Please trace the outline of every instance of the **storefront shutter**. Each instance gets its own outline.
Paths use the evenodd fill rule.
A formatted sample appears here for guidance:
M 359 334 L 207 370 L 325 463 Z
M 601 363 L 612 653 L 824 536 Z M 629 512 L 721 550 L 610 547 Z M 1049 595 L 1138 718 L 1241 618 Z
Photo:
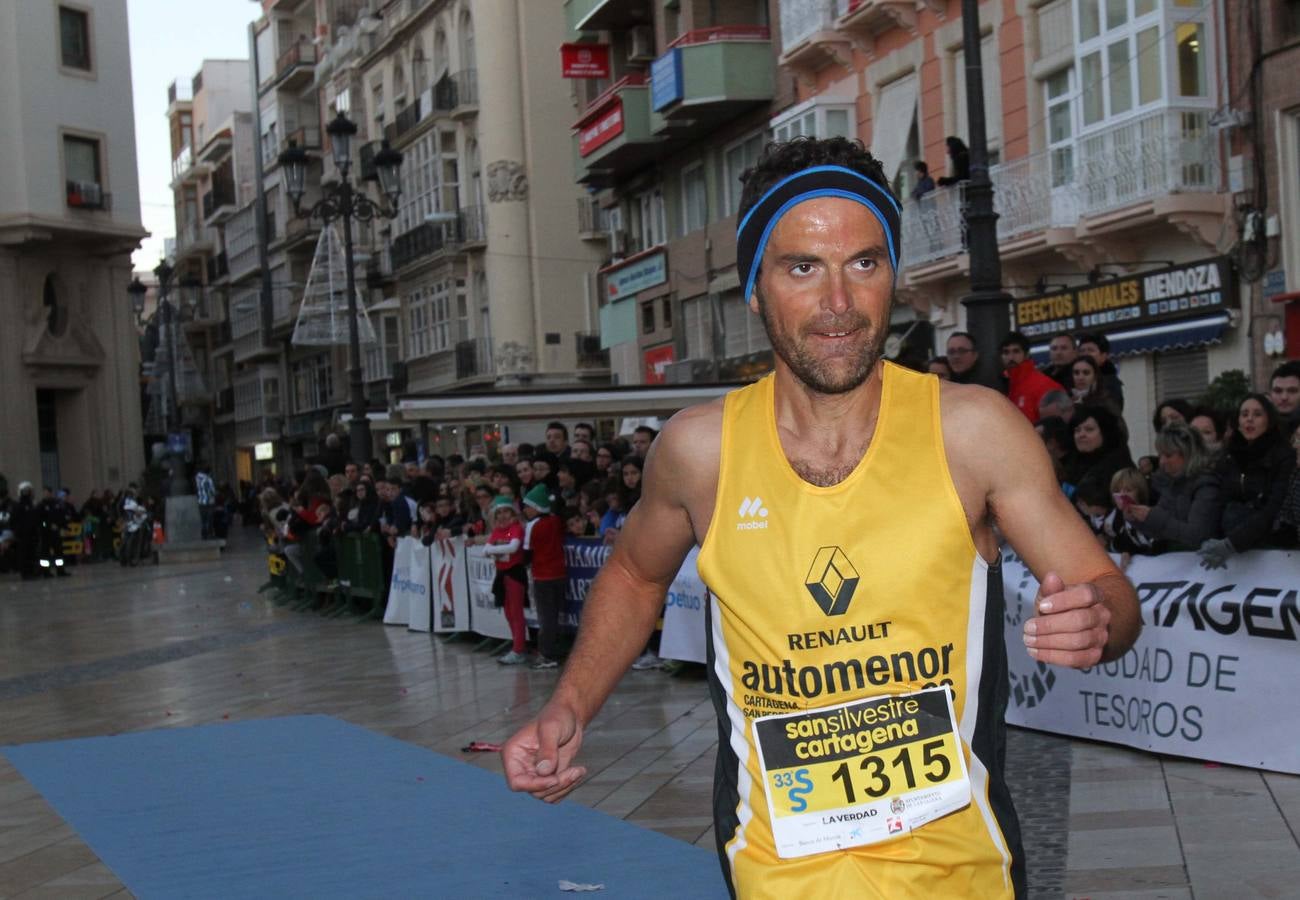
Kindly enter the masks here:
M 1155 365 L 1156 403 L 1179 397 L 1193 403 L 1204 393 L 1209 383 L 1209 368 L 1207 351 L 1202 349 L 1179 352 L 1155 354 Z

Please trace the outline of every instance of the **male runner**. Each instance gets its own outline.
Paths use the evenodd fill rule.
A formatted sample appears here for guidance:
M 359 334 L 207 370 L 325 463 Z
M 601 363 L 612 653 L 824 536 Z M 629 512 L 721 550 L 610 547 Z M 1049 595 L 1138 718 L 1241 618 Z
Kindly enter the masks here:
M 1135 594 L 1058 489 L 1043 446 L 1024 416 L 995 392 L 911 372 L 881 361 L 897 270 L 899 210 L 877 163 L 856 141 L 803 139 L 771 146 L 746 178 L 738 231 L 738 263 L 752 310 L 761 315 L 775 352 L 775 373 L 714 403 L 684 410 L 669 420 L 648 457 L 642 496 L 587 598 L 578 644 L 549 703 L 502 750 L 509 786 L 553 803 L 576 787 L 586 770 L 575 762 L 584 731 L 654 628 L 665 593 L 690 547 L 700 544 L 699 570 L 708 587 L 709 677 L 721 731 L 714 792 L 715 829 L 724 874 L 733 893 L 743 897 L 1012 897 L 1026 893 L 1018 827 L 1003 775 L 1007 681 L 997 527 L 1043 582 L 1036 611 L 1023 630 L 1030 654 L 1042 663 L 1084 667 L 1118 657 L 1132 645 L 1139 627 Z

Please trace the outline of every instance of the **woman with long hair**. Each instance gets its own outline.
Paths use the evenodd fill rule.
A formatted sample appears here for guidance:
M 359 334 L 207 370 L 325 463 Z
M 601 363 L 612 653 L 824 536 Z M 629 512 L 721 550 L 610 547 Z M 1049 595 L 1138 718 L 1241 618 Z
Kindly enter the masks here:
M 1084 407 L 1104 407 L 1116 416 L 1120 414 L 1119 404 L 1107 392 L 1100 367 L 1091 357 L 1080 354 L 1071 365 L 1072 386 L 1071 395 L 1077 409 Z
M 1065 479 L 1062 484 L 1076 488 L 1088 480 L 1094 481 L 1102 490 L 1107 490 L 1116 470 L 1134 466 L 1118 416 L 1103 406 L 1083 406 L 1078 409 L 1070 423 L 1074 446 L 1064 461 Z M 1067 493 L 1073 493 L 1072 487 L 1067 487 Z
M 1116 504 L 1125 517 L 1141 534 L 1160 542 L 1162 549 L 1176 551 L 1194 551 L 1216 534 L 1221 510 L 1219 483 L 1212 470 L 1213 457 L 1206 451 L 1200 432 L 1183 423 L 1176 422 L 1165 426 L 1154 442 L 1159 456 L 1159 470 L 1152 478 L 1153 487 L 1159 492 L 1155 506 L 1124 502 L 1117 495 Z
M 1220 525 L 1223 538 L 1206 540 L 1198 550 L 1202 565 L 1208 568 L 1224 567 L 1228 558 L 1236 553 L 1256 548 L 1286 545 L 1285 531 L 1274 532 L 1274 527 L 1286 496 L 1289 481 L 1296 466 L 1296 455 L 1288 445 L 1281 428 L 1281 417 L 1268 397 L 1257 392 L 1246 396 L 1238 406 L 1235 431 L 1226 443 L 1217 471 L 1223 497 L 1223 510 Z

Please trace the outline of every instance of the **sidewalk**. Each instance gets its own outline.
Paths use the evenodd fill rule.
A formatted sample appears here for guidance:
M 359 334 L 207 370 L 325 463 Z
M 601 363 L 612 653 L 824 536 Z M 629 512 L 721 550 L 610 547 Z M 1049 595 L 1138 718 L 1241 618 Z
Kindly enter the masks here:
M 1248 898 L 1282 898 L 1300 896 L 1300 777 L 1171 758 L 1162 759 L 1143 752 L 1072 740 L 1068 865 L 1065 888 L 1070 900 L 1124 900 Z

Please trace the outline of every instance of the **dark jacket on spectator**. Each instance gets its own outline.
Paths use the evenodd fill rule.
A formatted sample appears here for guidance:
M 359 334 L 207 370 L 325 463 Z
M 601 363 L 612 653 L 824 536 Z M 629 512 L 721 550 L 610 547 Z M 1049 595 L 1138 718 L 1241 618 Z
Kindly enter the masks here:
M 1072 390 L 1073 384 L 1072 370 L 1073 364 L 1068 364 L 1061 366 L 1054 366 L 1049 363 L 1039 369 L 1043 374 L 1054 381 L 1064 390 L 1068 393 Z
M 1100 382 L 1105 392 L 1118 407 L 1119 411 L 1122 412 L 1124 405 L 1123 383 L 1118 374 L 1118 369 L 1112 361 L 1108 360 L 1100 368 Z
M 1095 481 L 1107 490 L 1112 477 L 1116 471 L 1133 466 L 1133 461 L 1127 446 L 1121 446 L 1110 449 L 1104 448 L 1085 454 L 1074 451 L 1065 459 L 1065 482 L 1076 487 L 1086 481 Z
M 1170 551 L 1196 551 L 1204 541 L 1216 536 L 1222 508 L 1218 478 L 1210 472 L 1172 479 L 1160 472 L 1153 479 L 1153 485 L 1159 493 L 1159 499 L 1151 509 L 1145 521 L 1133 524 L 1139 532 L 1162 543 L 1164 549 Z
M 1233 434 L 1220 461 L 1218 472 L 1224 504 L 1221 523 L 1223 534 L 1238 552 L 1258 547 L 1271 546 L 1276 542 L 1272 529 L 1284 502 L 1289 482 L 1296 465 L 1295 453 L 1277 431 L 1271 431 L 1249 443 L 1238 433 Z

